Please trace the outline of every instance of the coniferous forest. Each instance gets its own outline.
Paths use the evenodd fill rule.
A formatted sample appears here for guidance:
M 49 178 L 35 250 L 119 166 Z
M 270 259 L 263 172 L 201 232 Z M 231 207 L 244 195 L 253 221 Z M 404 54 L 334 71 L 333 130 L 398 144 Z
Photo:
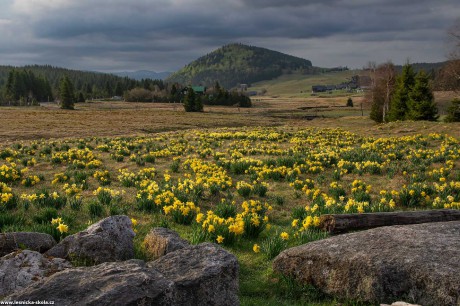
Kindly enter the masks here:
M 59 98 L 59 89 L 62 79 L 67 76 L 73 87 L 76 101 L 83 99 L 93 99 L 110 98 L 114 96 L 122 96 L 127 91 L 136 88 L 142 88 L 154 91 L 161 91 L 166 88 L 162 80 L 155 80 L 147 79 L 139 81 L 125 77 L 121 77 L 110 74 L 95 72 L 73 70 L 45 65 L 31 65 L 22 67 L 4 66 L 0 66 L 0 105 L 32 105 L 38 102 L 53 101 L 55 98 Z

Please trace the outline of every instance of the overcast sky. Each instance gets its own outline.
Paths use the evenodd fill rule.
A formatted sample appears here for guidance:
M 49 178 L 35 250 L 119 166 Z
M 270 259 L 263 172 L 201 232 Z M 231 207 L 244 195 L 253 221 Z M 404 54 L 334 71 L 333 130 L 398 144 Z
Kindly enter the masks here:
M 444 60 L 447 53 L 445 45 L 447 28 L 460 16 L 460 5 L 458 0 L 126 0 L 0 0 L 0 65 L 49 64 L 68 68 L 109 72 L 116 71 L 145 69 L 159 71 L 176 71 L 191 61 L 225 44 L 238 42 L 272 49 L 311 60 L 313 65 L 323 67 L 346 66 L 353 68 L 360 68 L 370 61 L 382 62 L 390 60 L 399 65 L 408 60 L 412 62 L 435 62 Z

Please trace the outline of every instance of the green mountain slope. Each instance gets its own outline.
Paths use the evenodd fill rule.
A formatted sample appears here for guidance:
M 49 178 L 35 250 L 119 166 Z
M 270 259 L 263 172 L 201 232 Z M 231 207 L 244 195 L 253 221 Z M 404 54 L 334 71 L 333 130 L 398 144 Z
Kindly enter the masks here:
M 185 85 L 212 85 L 217 81 L 223 86 L 227 88 L 233 87 L 240 83 L 250 84 L 254 82 L 276 78 L 284 73 L 288 73 L 296 71 L 308 72 L 313 69 L 311 61 L 288 55 L 268 49 L 240 44 L 229 44 L 218 49 L 192 62 L 166 79 L 167 82 L 176 82 Z

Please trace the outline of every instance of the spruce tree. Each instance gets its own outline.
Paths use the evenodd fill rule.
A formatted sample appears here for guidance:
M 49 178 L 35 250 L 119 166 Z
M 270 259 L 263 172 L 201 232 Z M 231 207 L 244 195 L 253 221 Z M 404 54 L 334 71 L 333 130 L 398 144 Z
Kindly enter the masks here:
M 354 105 L 353 106 L 353 101 L 351 97 L 350 96 L 347 100 L 346 107 L 353 107 Z
M 239 96 L 238 107 L 249 108 L 252 106 L 252 102 L 250 98 L 248 96 L 242 94 L 240 95 Z
M 13 70 L 9 72 L 7 81 L 6 85 L 5 96 L 8 101 L 8 102 L 12 102 L 16 100 L 15 97 L 14 86 L 15 70 Z
M 197 95 L 195 99 L 194 111 L 197 112 L 203 112 L 203 104 L 202 99 L 200 95 Z
M 113 91 L 109 81 L 106 81 L 105 86 L 105 94 L 107 98 L 109 98 L 113 96 Z
M 186 96 L 185 96 L 183 104 L 184 104 L 184 108 L 186 112 L 202 112 L 203 110 L 203 103 L 201 97 L 202 96 L 197 95 L 191 87 L 188 87 Z
M 70 80 L 67 76 L 64 76 L 60 83 L 60 90 L 61 108 L 64 109 L 74 109 L 74 105 L 75 97 L 74 93 L 73 86 Z
M 86 100 L 82 92 L 80 91 L 78 95 L 77 102 L 86 102 Z
M 375 95 L 371 105 L 370 118 L 376 122 L 381 123 L 383 122 L 383 106 L 384 102 L 383 95 Z
M 416 76 L 415 80 L 415 84 L 409 94 L 407 119 L 414 120 L 423 120 L 436 121 L 438 118 L 438 110 L 435 103 L 433 94 L 429 84 L 429 78 L 427 74 L 422 70 Z
M 450 105 L 447 110 L 447 115 L 444 121 L 447 122 L 460 122 L 460 99 L 456 98 L 452 100 Z
M 190 87 L 188 87 L 186 96 L 185 96 L 183 104 L 184 104 L 184 108 L 186 112 L 191 112 L 195 111 L 195 102 L 196 96 L 194 90 Z
M 177 87 L 176 84 L 173 84 L 171 88 L 169 98 L 171 102 L 176 102 L 180 101 L 180 92 Z
M 415 72 L 410 64 L 406 64 L 403 68 L 402 74 L 398 77 L 396 81 L 396 85 L 390 104 L 388 115 L 388 121 L 405 120 L 408 112 L 408 107 L 409 95 L 415 83 Z
M 123 96 L 123 86 L 119 80 L 116 84 L 115 91 L 115 95 L 118 96 Z

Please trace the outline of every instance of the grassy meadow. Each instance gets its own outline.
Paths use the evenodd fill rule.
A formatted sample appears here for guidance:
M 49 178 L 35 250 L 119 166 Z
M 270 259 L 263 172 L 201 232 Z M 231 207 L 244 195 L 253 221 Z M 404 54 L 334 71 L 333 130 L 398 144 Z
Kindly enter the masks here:
M 285 74 L 275 79 L 253 83 L 249 90 L 254 91 L 260 91 L 263 89 L 267 90 L 266 95 L 271 96 L 289 98 L 303 98 L 311 96 L 311 90 L 313 85 L 336 85 L 341 83 L 350 81 L 352 76 L 364 73 L 360 70 L 349 70 L 345 71 L 332 72 L 310 75 L 304 75 L 300 73 Z M 321 97 L 326 97 L 328 98 L 338 96 L 346 96 L 350 94 L 342 90 L 340 91 L 335 91 L 331 94 L 327 93 L 318 93 L 317 95 Z
M 242 305 L 361 305 L 355 301 L 341 301 L 323 294 L 311 286 L 302 286 L 272 272 L 271 261 L 283 249 L 328 237 L 317 228 L 320 215 L 330 213 L 353 213 L 442 208 L 460 208 L 460 124 L 437 122 L 396 122 L 379 126 L 368 119 L 368 108 L 364 105 L 361 117 L 360 97 L 354 98 L 355 108 L 345 108 L 346 98 L 342 97 L 275 97 L 255 97 L 253 108 L 205 107 L 205 113 L 185 113 L 181 105 L 114 102 L 77 103 L 75 111 L 64 111 L 51 104 L 27 108 L 1 108 L 0 113 L 0 140 L 0 231 L 37 231 L 49 233 L 57 239 L 76 232 L 109 215 L 126 214 L 132 218 L 137 235 L 135 239 L 136 258 L 149 259 L 141 244 L 147 232 L 154 226 L 164 226 L 175 230 L 192 243 L 207 241 L 218 243 L 237 256 L 240 264 L 240 297 Z M 437 94 L 441 104 L 448 100 L 448 94 Z

